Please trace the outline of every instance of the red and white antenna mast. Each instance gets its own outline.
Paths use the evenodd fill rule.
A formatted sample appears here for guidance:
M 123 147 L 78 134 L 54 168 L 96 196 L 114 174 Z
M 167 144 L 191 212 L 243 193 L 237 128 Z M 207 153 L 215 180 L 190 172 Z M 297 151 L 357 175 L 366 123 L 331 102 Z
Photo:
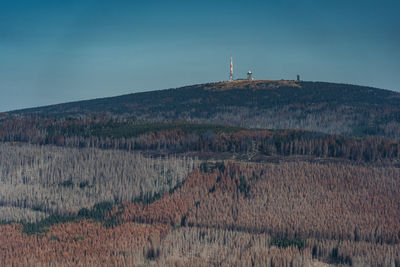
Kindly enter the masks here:
M 232 55 L 230 58 L 230 71 L 229 80 L 232 81 L 233 81 L 233 64 Z

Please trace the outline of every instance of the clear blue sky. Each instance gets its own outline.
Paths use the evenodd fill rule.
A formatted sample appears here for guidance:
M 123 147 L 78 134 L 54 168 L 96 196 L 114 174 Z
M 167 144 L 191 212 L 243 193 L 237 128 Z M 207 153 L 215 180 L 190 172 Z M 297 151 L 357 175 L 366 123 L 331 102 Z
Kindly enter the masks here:
M 229 72 L 229 56 L 233 54 L 236 78 L 243 77 L 250 68 L 257 79 L 294 79 L 299 72 L 303 80 L 340 82 L 365 85 L 400 91 L 400 1 L 341 0 L 225 1 L 171 1 L 65 0 L 55 1 L 34 0 L 28 1 L 2 0 L 0 4 L 0 111 L 136 92 L 177 87 L 192 84 L 226 80 Z

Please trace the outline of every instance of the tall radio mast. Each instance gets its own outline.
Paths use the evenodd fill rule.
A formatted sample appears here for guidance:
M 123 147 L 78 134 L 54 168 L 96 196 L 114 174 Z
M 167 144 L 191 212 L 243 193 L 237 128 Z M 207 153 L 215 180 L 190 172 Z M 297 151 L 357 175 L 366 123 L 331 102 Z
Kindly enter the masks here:
M 232 55 L 230 58 L 230 70 L 229 81 L 233 81 L 233 64 Z

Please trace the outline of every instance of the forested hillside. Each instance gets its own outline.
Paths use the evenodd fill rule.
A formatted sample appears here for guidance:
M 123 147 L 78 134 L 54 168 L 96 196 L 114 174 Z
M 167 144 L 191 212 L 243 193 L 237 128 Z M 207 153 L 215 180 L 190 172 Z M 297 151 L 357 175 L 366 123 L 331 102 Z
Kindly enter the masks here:
M 197 166 L 196 160 L 185 158 L 168 157 L 164 158 L 145 158 L 141 154 L 115 150 L 85 149 L 75 149 L 56 147 L 42 147 L 26 145 L 16 145 L 0 144 L 0 172 L 2 184 L 0 191 L 0 210 L 4 213 L 1 220 L 36 221 L 30 214 L 35 211 L 40 219 L 43 214 L 67 214 L 76 213 L 83 208 L 91 208 L 94 204 L 107 201 L 119 203 L 123 201 L 132 201 L 141 200 L 146 198 L 151 199 L 160 194 L 167 192 L 182 182 L 189 172 Z M 33 210 L 19 216 L 13 209 L 22 209 Z
M 17 224 L 1 226 L 4 246 L 2 260 L 3 264 L 20 263 L 37 264 L 41 262 L 88 265 L 108 264 L 194 265 L 207 266 L 211 265 L 302 266 L 318 262 L 359 266 L 396 266 L 400 263 L 399 182 L 400 172 L 398 168 L 362 167 L 351 164 L 322 164 L 301 162 L 280 164 L 238 163 L 204 163 L 190 174 L 182 185 L 149 202 L 123 202 L 115 206 L 101 222 L 94 217 L 86 217 L 81 214 L 62 223 L 48 222 L 44 229 L 34 227 L 42 222 L 22 227 Z
M 71 115 L 77 117 L 86 116 L 90 114 L 125 117 L 133 116 L 138 119 L 154 121 L 173 120 L 180 120 L 256 128 L 281 129 L 299 129 L 330 133 L 360 136 L 369 135 L 377 135 L 395 138 L 400 138 L 400 93 L 368 87 L 343 84 L 316 82 L 262 81 L 240 81 L 216 83 L 197 85 L 173 89 L 131 94 L 115 97 L 76 102 L 11 112 L 15 114 L 38 114 L 42 116 L 56 116 L 63 117 Z
M 400 93 L 366 87 L 337 84 L 287 81 L 235 81 L 230 83 L 217 83 L 64 104 L 0 114 L 0 266 L 289 266 L 400 266 Z

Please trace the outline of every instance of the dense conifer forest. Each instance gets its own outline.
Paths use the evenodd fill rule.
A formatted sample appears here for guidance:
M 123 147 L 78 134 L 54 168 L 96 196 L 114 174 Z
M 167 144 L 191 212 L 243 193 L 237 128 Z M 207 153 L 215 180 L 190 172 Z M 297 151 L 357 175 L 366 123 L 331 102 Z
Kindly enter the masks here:
M 262 80 L 250 81 L 240 81 L 212 83 L 188 86 L 180 88 L 131 94 L 115 97 L 68 103 L 12 112 L 12 114 L 36 114 L 42 117 L 56 116 L 64 118 L 68 116 L 81 117 L 88 114 L 123 117 L 133 117 L 153 121 L 178 120 L 253 128 L 282 129 L 300 129 L 335 134 L 343 134 L 356 136 L 376 135 L 400 139 L 400 94 L 392 91 L 362 86 L 319 82 L 269 81 Z
M 230 83 L 215 83 L 23 110 L 0 114 L 0 266 L 400 266 L 400 98 L 398 93 L 373 88 L 338 84 L 285 81 L 237 81 Z

